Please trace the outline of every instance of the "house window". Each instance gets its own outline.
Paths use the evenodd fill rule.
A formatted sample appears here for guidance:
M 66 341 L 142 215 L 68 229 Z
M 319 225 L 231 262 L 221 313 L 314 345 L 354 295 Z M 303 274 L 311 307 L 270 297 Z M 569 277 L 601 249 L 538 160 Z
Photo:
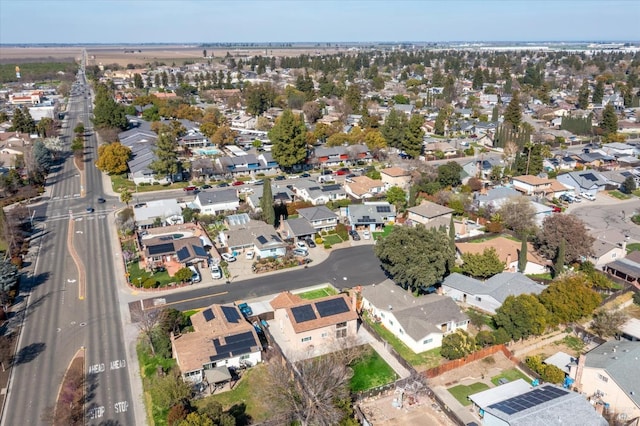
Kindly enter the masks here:
M 385 318 L 385 315 L 382 311 L 380 314 L 381 318 Z
M 328 332 L 323 332 L 321 336 L 322 338 L 326 338 L 328 336 Z
M 306 337 L 305 337 L 301 339 L 302 342 L 306 342 L 311 341 L 312 337 L 310 336 Z
M 399 333 L 402 334 L 404 334 L 404 331 L 401 329 L 399 329 Z
M 389 322 L 391 326 L 394 326 L 394 323 L 391 319 Z
M 465 321 L 458 322 L 456 323 L 456 327 L 462 327 L 466 325 L 467 323 L 466 319 Z
M 341 329 L 338 329 L 336 332 L 336 338 L 345 338 L 347 335 L 347 329 L 345 328 Z
M 423 344 L 428 344 L 432 342 L 433 342 L 433 338 L 427 338 L 429 339 L 425 339 L 423 342 Z
M 343 322 L 336 324 L 336 327 L 337 329 L 342 328 L 346 328 L 347 324 L 346 322 Z
M 244 354 L 246 355 L 241 355 L 239 359 L 242 361 L 243 360 L 251 359 L 250 358 L 250 354 Z
M 476 296 L 476 298 L 475 296 L 476 301 L 481 302 L 482 301 L 481 297 Z
M 599 380 L 603 381 L 604 382 L 608 382 L 608 377 L 601 375 L 603 374 L 598 374 L 597 376 Z

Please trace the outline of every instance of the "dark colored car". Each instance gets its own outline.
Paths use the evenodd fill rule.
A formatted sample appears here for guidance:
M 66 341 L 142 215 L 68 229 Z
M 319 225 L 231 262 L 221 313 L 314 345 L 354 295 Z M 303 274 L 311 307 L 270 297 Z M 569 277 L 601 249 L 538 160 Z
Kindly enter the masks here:
M 357 231 L 353 230 L 352 229 L 349 233 L 354 241 L 359 241 L 361 239 L 360 236 Z
M 107 201 L 104 198 L 100 197 L 97 200 L 98 203 L 104 203 Z
M 207 184 L 203 185 L 199 188 L 203 190 L 212 188 L 212 186 L 210 185 Z
M 315 242 L 311 238 L 307 238 L 306 240 L 305 238 L 305 242 L 309 248 L 315 248 L 316 246 Z
M 311 175 L 310 174 L 305 172 L 306 173 L 302 173 L 301 176 L 303 178 L 309 178 Z
M 225 182 L 223 182 L 219 184 L 216 186 L 220 188 L 224 187 L 228 187 L 231 186 L 227 183 Z
M 89 207 L 85 210 L 89 213 L 93 213 L 95 211 L 93 207 Z
M 321 175 L 330 175 L 334 173 L 331 170 L 327 169 L 326 169 L 321 172 Z
M 275 177 L 274 180 L 279 181 L 284 180 L 287 178 L 283 175 L 279 175 Z

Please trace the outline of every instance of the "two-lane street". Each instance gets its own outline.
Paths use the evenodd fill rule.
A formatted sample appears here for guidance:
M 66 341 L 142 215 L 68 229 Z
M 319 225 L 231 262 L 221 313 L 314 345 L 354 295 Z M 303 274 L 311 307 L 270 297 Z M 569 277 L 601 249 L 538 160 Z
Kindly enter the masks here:
M 71 154 L 53 170 L 47 181 L 47 191 L 39 204 L 34 205 L 36 226 L 40 229 L 40 249 L 33 277 L 21 291 L 28 301 L 16 359 L 8 389 L 6 407 L 2 420 L 2 426 L 44 424 L 52 412 L 64 373 L 77 351 L 84 348 L 86 371 L 89 385 L 85 407 L 85 424 L 136 425 L 118 299 L 118 280 L 123 279 L 115 274 L 115 250 L 112 244 L 113 211 L 118 204 L 114 199 L 107 199 L 107 203 L 97 204 L 97 198 L 103 196 L 101 172 L 93 166 L 98 144 L 95 134 L 91 132 L 86 138 L 84 181 L 82 174 L 75 166 Z M 65 147 L 69 148 L 75 126 L 82 121 L 87 128 L 90 124 L 91 97 L 73 96 L 69 101 L 65 134 Z M 81 73 L 77 84 L 89 92 L 85 76 Z M 85 270 L 86 281 L 82 282 L 76 262 Z M 71 241 L 78 259 L 73 259 L 69 246 Z M 88 206 L 97 209 L 92 213 L 87 211 Z M 70 233 L 70 220 L 75 220 Z

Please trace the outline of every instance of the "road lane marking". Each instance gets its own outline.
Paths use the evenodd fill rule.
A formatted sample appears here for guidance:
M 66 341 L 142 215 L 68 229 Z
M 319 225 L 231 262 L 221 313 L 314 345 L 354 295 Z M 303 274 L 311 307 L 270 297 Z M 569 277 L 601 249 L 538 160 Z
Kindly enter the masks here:
M 228 291 L 224 291 L 226 292 L 222 292 L 213 294 L 205 295 L 197 297 L 186 299 L 181 300 L 167 303 L 160 305 L 164 307 L 192 301 L 202 299 L 224 295 L 228 294 Z M 152 308 L 148 308 L 144 310 L 146 310 L 155 309 L 157 306 L 154 305 Z

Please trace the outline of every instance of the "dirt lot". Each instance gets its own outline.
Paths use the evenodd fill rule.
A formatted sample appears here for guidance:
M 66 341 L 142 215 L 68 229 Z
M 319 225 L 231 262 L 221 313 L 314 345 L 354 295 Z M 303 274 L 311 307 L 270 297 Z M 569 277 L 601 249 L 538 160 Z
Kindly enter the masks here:
M 488 379 L 494 376 L 499 375 L 502 371 L 514 368 L 514 364 L 500 351 L 491 356 L 495 362 L 491 363 L 486 361 L 489 357 L 467 364 L 463 367 L 447 372 L 435 378 L 429 380 L 429 386 L 432 388 L 439 386 L 450 387 L 466 379 L 480 380 L 484 377 Z
M 411 404 L 405 403 L 402 408 L 394 408 L 392 404 L 394 398 L 393 394 L 381 398 L 361 403 L 360 406 L 368 421 L 376 426 L 433 425 L 453 426 L 454 424 L 440 409 L 432 407 L 433 401 L 426 396 L 419 398 L 415 404 Z

